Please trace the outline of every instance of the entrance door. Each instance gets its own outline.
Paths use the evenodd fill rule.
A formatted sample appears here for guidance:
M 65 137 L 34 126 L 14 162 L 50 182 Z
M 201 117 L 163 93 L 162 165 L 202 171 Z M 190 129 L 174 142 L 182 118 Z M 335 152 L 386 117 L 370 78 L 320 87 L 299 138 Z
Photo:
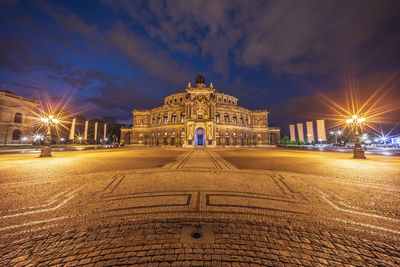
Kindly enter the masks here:
M 195 145 L 198 146 L 203 146 L 207 145 L 205 143 L 205 133 L 204 129 L 200 127 L 201 128 L 197 128 L 195 134 Z

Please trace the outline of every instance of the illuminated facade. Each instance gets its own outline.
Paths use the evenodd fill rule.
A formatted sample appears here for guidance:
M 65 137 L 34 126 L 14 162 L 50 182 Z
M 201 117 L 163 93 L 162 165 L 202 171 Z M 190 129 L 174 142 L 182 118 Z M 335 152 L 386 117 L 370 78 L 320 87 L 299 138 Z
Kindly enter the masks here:
M 14 145 L 27 143 L 33 136 L 35 129 L 33 121 L 35 117 L 33 111 L 37 110 L 38 102 L 35 100 L 23 97 L 7 91 L 0 91 L 0 139 L 1 145 Z
M 207 87 L 202 76 L 197 76 L 195 87 L 191 87 L 190 82 L 184 92 L 164 97 L 164 105 L 148 110 L 133 110 L 133 127 L 121 129 L 121 143 L 127 144 L 144 145 L 185 146 L 183 147 L 204 146 L 212 147 L 221 146 L 250 146 L 277 145 L 280 139 L 280 129 L 275 127 L 268 127 L 268 110 L 251 110 L 238 106 L 238 99 L 226 94 L 216 92 L 211 83 L 209 87 Z

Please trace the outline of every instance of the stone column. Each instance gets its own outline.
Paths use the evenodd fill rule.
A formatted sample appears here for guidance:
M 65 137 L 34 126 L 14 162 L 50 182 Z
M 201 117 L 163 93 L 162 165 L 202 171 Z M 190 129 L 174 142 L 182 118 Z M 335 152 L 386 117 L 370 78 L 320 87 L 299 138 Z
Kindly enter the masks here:
M 70 140 L 74 140 L 75 131 L 75 127 L 76 119 L 75 117 L 72 121 L 70 132 L 69 138 Z
M 90 121 L 85 121 L 85 124 L 84 137 L 85 142 L 87 139 L 88 123 Z
M 98 122 L 95 122 L 94 137 L 95 142 L 97 143 L 97 134 L 98 126 Z

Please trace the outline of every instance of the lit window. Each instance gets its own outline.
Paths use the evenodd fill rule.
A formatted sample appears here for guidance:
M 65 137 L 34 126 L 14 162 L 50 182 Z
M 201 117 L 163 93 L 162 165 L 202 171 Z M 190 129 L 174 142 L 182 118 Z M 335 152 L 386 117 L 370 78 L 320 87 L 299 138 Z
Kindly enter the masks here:
M 173 114 L 171 120 L 172 123 L 176 123 L 176 114 Z
M 185 113 L 181 113 L 181 123 L 185 122 Z
M 220 123 L 220 114 L 218 113 L 216 113 L 215 117 L 216 123 Z
M 224 117 L 224 123 L 229 123 L 229 118 L 227 114 L 225 114 Z

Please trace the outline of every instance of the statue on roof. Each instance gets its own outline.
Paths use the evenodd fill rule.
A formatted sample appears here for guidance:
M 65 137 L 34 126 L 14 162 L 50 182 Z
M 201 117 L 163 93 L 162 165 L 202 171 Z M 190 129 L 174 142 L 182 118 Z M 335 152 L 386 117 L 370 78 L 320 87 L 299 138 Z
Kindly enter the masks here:
M 201 75 L 197 75 L 196 78 L 196 84 L 205 84 L 205 77 Z

